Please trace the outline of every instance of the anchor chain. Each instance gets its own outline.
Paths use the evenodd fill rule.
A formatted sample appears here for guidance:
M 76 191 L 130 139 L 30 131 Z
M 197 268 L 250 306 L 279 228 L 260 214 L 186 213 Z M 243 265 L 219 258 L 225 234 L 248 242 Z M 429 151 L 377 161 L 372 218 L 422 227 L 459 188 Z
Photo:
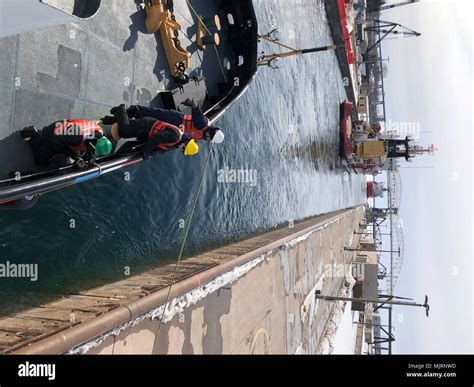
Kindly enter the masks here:
M 178 70 L 177 72 L 178 74 L 177 78 L 184 82 L 188 82 L 189 78 L 185 73 L 186 67 L 184 62 L 182 61 L 181 61 L 177 64 Z M 172 21 L 176 21 L 176 17 L 174 14 L 174 1 L 172 0 L 167 0 L 166 3 L 166 8 L 170 13 Z M 173 40 L 175 45 L 177 48 L 181 47 L 181 43 L 179 39 L 179 32 L 178 30 L 174 30 L 174 36 Z
M 181 60 L 177 65 L 177 76 L 173 78 L 180 83 L 187 83 L 189 80 L 189 76 L 185 73 L 186 67 L 185 63 Z M 170 18 L 176 23 L 176 17 L 174 14 L 174 0 L 165 0 L 165 6 L 166 10 L 170 12 Z M 178 29 L 173 31 L 174 36 L 173 41 L 176 47 L 179 48 L 181 47 L 181 42 L 179 38 L 179 33 Z M 142 5 L 146 4 L 153 7 L 153 0 L 146 0 Z

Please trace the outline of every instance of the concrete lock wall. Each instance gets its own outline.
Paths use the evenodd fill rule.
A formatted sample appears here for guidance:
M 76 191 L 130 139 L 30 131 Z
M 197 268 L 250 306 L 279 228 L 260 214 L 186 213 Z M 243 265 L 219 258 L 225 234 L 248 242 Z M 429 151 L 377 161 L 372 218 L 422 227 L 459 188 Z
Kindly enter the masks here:
M 319 227 L 306 234 L 267 253 L 249 270 L 231 283 L 221 282 L 222 286 L 190 306 L 180 309 L 161 327 L 158 319 L 137 320 L 134 325 L 120 331 L 94 339 L 77 349 L 80 353 L 97 354 L 143 354 L 162 353 L 171 354 L 234 353 L 238 354 L 293 353 L 316 353 L 335 302 L 315 301 L 314 290 L 320 290 L 321 294 L 332 295 L 338 294 L 344 281 L 344 275 L 338 270 L 338 265 L 351 262 L 356 253 L 344 250 L 344 247 L 354 247 L 359 240 L 355 233 L 363 216 L 364 208 L 360 206 L 328 219 Z
M 346 295 L 349 285 L 345 278 L 353 280 L 353 273 L 350 264 L 355 258 L 359 235 L 355 233 L 365 213 L 364 205 L 354 208 L 321 215 L 238 242 L 181 260 L 178 270 L 175 263 L 165 264 L 139 274 L 128 276 L 121 280 L 83 291 L 0 319 L 3 329 L 0 333 L 0 354 L 34 354 L 133 353 L 139 354 L 162 353 L 331 353 L 331 342 L 342 306 L 340 302 L 319 301 L 314 297 L 316 290 L 324 295 Z

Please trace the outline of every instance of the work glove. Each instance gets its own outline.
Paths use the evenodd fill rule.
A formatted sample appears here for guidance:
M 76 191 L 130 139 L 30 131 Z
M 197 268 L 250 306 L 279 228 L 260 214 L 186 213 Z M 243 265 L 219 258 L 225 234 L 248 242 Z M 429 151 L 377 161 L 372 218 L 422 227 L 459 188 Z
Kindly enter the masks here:
M 182 101 L 182 105 L 187 106 L 192 108 L 196 108 L 197 106 L 197 105 L 194 99 L 187 98 L 183 103 Z
M 82 158 L 77 158 L 79 159 L 75 160 L 75 164 L 80 168 L 84 168 L 87 164 Z
M 90 143 L 89 146 L 86 152 L 82 155 L 82 159 L 86 165 L 91 165 L 95 163 L 97 158 L 96 159 L 95 152 L 95 147 L 93 147 Z
M 95 163 L 96 161 L 96 156 L 93 154 L 86 154 L 84 157 L 84 161 L 89 165 L 91 165 Z
M 24 140 L 25 139 L 27 141 L 31 139 L 31 138 L 39 135 L 39 133 L 37 129 L 33 126 L 28 126 L 30 127 L 25 127 L 20 133 Z

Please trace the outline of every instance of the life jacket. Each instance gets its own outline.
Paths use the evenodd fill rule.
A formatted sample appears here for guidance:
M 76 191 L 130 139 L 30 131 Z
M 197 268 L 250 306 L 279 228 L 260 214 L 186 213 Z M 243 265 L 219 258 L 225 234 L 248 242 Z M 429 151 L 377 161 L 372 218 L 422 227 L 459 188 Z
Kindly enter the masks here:
M 184 132 L 178 127 L 174 125 L 161 121 L 157 120 L 150 130 L 148 134 L 149 139 L 150 138 L 159 132 L 160 132 L 168 128 L 173 129 L 171 130 L 175 131 L 178 136 L 178 140 L 170 143 L 160 144 L 156 147 L 159 149 L 165 151 L 173 149 L 181 140 L 183 136 Z
M 184 128 L 185 133 L 186 133 L 193 139 L 197 141 L 203 139 L 204 135 L 204 130 L 209 127 L 209 123 L 207 123 L 204 127 L 200 129 L 196 128 L 192 119 L 192 115 L 184 115 L 183 118 L 183 122 L 182 124 Z
M 86 139 L 92 139 L 96 138 L 96 131 L 104 135 L 103 129 L 93 121 L 79 119 L 75 119 L 71 118 L 66 120 L 66 128 L 64 128 L 64 124 L 56 128 L 54 134 L 57 135 L 68 135 L 69 128 L 73 125 L 80 130 L 80 133 L 72 133 L 75 135 L 81 135 L 82 139 L 80 143 L 76 146 L 68 146 L 72 151 L 78 153 L 86 152 L 87 150 Z M 62 134 L 60 130 L 63 130 Z

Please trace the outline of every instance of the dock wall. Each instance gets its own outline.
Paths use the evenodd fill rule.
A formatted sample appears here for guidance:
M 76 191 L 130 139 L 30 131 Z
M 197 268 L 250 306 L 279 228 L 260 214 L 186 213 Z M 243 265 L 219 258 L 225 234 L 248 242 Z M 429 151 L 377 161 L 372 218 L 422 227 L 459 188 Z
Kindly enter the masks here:
M 354 235 L 364 214 L 364 206 L 354 208 L 320 216 L 200 255 L 184 260 L 177 273 L 177 282 L 172 287 L 166 311 L 163 306 L 167 298 L 174 264 L 167 265 L 121 281 L 94 289 L 3 319 L 0 323 L 12 332 L 21 328 L 13 324 L 22 324 L 23 333 L 36 331 L 36 336 L 23 341 L 20 336 L 4 349 L 5 353 L 88 353 L 92 354 L 211 353 L 315 353 L 334 304 L 333 302 L 317 302 L 313 296 L 316 290 L 333 295 L 338 294 L 344 282 L 344 274 L 327 275 L 328 269 L 352 261 L 354 253 L 343 249 L 356 244 L 358 235 Z M 38 331 L 41 317 L 45 323 L 42 331 Z M 70 322 L 71 313 L 76 319 Z M 163 316 L 163 323 L 160 329 L 160 320 Z

